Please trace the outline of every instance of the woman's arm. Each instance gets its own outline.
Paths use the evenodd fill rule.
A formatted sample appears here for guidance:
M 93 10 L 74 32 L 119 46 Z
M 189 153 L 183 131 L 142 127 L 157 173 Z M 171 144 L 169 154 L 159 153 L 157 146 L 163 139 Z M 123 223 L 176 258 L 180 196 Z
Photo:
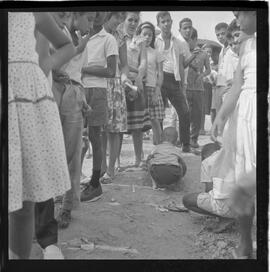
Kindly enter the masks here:
M 241 66 L 241 57 L 240 57 L 236 72 L 235 73 L 233 81 L 233 84 L 224 101 L 219 112 L 218 113 L 214 122 L 211 129 L 211 138 L 215 141 L 217 140 L 217 136 L 222 134 L 224 126 L 230 114 L 232 113 L 236 106 L 239 96 L 241 92 L 241 87 L 243 83 L 243 76 Z
M 115 77 L 116 71 L 116 55 L 112 55 L 107 57 L 107 66 L 106 68 L 98 65 L 96 65 L 85 67 L 82 68 L 82 73 L 84 74 L 83 76 L 87 75 L 91 75 L 99 77 L 110 78 L 111 78 Z
M 56 50 L 54 57 L 47 58 L 47 63 L 46 65 L 52 69 L 58 69 L 75 55 L 75 49 L 73 45 L 71 40 L 63 33 L 49 13 L 39 12 L 34 14 L 36 21 L 36 29 L 48 39 L 56 49 L 62 49 L 60 50 Z
M 121 67 L 121 79 L 122 83 L 129 82 L 132 86 L 132 82 L 128 79 L 129 70 L 129 67 L 127 61 L 127 49 L 125 41 L 119 49 L 120 69 Z
M 138 74 L 135 80 L 135 85 L 140 89 L 138 90 L 142 90 L 144 89 L 142 80 L 145 75 L 147 67 L 147 53 L 145 43 L 144 41 L 141 45 L 140 60 L 140 64 L 138 68 Z

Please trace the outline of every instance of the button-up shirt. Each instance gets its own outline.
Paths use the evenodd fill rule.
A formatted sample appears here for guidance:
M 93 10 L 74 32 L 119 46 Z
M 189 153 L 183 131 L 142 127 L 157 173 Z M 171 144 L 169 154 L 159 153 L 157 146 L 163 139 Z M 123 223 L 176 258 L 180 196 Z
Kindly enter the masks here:
M 173 69 L 176 82 L 181 80 L 179 69 L 179 56 L 182 55 L 184 56 L 184 51 L 183 46 L 180 41 L 176 37 L 171 34 L 170 46 L 169 50 L 171 51 L 171 54 L 173 62 Z M 156 37 L 156 39 L 155 46 L 159 52 L 163 55 L 164 55 L 165 46 L 165 42 L 163 39 L 161 34 Z

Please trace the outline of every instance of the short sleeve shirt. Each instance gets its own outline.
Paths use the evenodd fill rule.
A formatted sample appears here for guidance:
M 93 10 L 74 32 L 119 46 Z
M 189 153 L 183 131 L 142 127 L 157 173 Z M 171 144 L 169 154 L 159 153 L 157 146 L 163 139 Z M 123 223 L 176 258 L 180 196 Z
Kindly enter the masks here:
M 91 37 L 90 38 L 86 46 L 87 50 L 87 66 L 91 66 L 96 65 L 101 66 L 105 68 L 107 65 L 107 57 L 114 55 L 118 57 L 118 45 L 116 40 L 114 36 L 106 32 L 104 28 L 101 31 Z M 95 87 L 102 88 L 107 88 L 107 82 L 106 78 L 98 77 L 91 75 L 85 75 L 83 79 L 83 83 L 85 87 L 91 88 Z
M 151 47 L 148 47 L 147 50 L 147 69 L 146 86 L 151 87 L 156 87 L 157 80 L 158 64 L 164 61 L 165 58 L 164 57 L 161 53 Z
M 181 159 L 182 154 L 180 148 L 179 148 L 168 142 L 164 142 L 160 144 L 155 146 L 156 147 L 152 150 L 151 154 L 153 157 L 150 162 L 152 166 L 153 165 L 161 165 L 159 164 L 172 165 L 179 166 L 179 158 Z
M 198 79 L 198 75 L 196 71 L 191 67 L 190 67 L 188 71 L 187 84 L 187 89 L 190 90 L 196 90 L 203 91 L 204 89 L 203 83 L 203 79 Z M 208 55 L 204 52 L 202 52 L 198 54 L 192 62 L 191 61 L 192 66 L 196 67 L 199 72 L 202 73 L 203 71 L 204 66 L 206 58 L 208 58 Z

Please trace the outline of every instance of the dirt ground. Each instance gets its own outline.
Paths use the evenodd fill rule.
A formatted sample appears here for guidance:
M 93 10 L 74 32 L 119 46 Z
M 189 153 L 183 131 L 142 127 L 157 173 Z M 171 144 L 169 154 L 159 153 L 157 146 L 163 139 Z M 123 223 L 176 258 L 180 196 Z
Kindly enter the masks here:
M 133 147 L 131 137 L 124 137 L 120 166 L 127 167 L 126 170 L 118 173 L 112 184 L 103 185 L 103 195 L 101 199 L 92 203 L 82 203 L 79 210 L 72 211 L 72 222 L 66 230 L 59 230 L 59 244 L 66 259 L 228 259 L 232 258 L 230 251 L 236 246 L 239 238 L 235 227 L 222 234 L 216 234 L 206 229 L 217 223 L 215 218 L 200 215 L 190 212 L 175 212 L 167 210 L 163 207 L 173 201 L 181 206 L 183 195 L 189 192 L 199 192 L 203 190 L 203 186 L 199 183 L 200 171 L 200 156 L 191 153 L 182 155 L 186 162 L 188 171 L 182 182 L 175 187 L 173 191 L 161 191 L 153 190 L 147 172 L 138 168 L 127 168 L 134 163 Z M 92 161 L 90 157 L 83 162 L 83 173 L 90 177 L 91 173 Z M 41 250 L 34 241 L 31 259 L 42 259 Z M 153 146 L 151 140 L 144 140 L 144 151 L 145 157 L 149 154 Z M 199 145 L 209 143 L 209 136 L 200 136 Z M 208 118 L 206 128 L 210 126 Z

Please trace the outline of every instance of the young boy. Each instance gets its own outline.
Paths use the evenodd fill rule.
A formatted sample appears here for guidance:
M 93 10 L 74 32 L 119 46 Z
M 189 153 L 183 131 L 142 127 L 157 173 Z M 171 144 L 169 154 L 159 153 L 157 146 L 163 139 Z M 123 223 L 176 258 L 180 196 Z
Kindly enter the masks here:
M 83 125 L 83 117 L 84 109 L 90 109 L 86 102 L 85 93 L 81 80 L 81 70 L 85 62 L 87 56 L 86 45 L 89 38 L 89 32 L 93 25 L 93 21 L 95 17 L 95 13 L 87 12 L 77 12 L 73 13 L 65 12 L 57 12 L 53 14 L 56 21 L 63 31 L 73 42 L 77 42 L 77 54 L 67 63 L 60 68 L 64 75 L 53 73 L 54 79 L 53 89 L 55 97 L 59 104 L 59 110 L 63 131 L 66 149 L 66 153 L 71 183 L 71 190 L 67 191 L 63 198 L 62 207 L 57 218 L 59 228 L 66 228 L 69 226 L 71 219 L 71 211 L 79 206 L 80 202 L 80 184 L 81 162 L 82 139 Z M 75 29 L 81 32 L 76 39 Z M 82 39 L 81 35 L 85 36 Z
M 153 188 L 167 187 L 168 186 L 177 183 L 185 175 L 186 171 L 186 165 L 183 159 L 181 158 L 182 154 L 181 150 L 175 146 L 178 137 L 178 133 L 174 127 L 168 127 L 163 130 L 162 136 L 163 142 L 155 147 L 147 159 L 148 167 L 152 180 L 153 184 Z
M 218 40 L 223 46 L 219 56 L 218 69 L 217 79 L 216 84 L 216 88 L 213 88 L 212 103 L 211 112 L 213 122 L 215 118 L 215 117 L 219 110 L 221 106 L 222 102 L 222 96 L 225 90 L 226 82 L 223 69 L 224 63 L 224 57 L 229 47 L 228 48 L 228 43 L 226 37 L 228 25 L 225 23 L 220 23 L 215 26 L 215 33 Z
M 115 38 L 110 34 L 104 30 L 103 26 L 106 15 L 106 12 L 97 12 L 96 18 L 94 22 L 93 34 L 90 38 L 87 45 L 88 58 L 87 61 L 87 66 L 82 68 L 82 77 L 83 83 L 86 88 L 86 95 L 87 103 L 91 106 L 92 110 L 91 114 L 88 120 L 89 139 L 92 145 L 93 159 L 92 177 L 86 187 L 81 194 L 81 201 L 94 201 L 99 199 L 102 195 L 102 190 L 100 182 L 99 182 L 101 170 L 102 157 L 101 142 L 101 127 L 107 124 L 107 82 L 106 78 L 111 78 L 115 77 L 117 63 L 116 63 L 118 52 L 118 46 Z
M 201 50 L 197 45 L 197 41 L 198 37 L 197 31 L 194 27 L 189 41 L 189 44 L 191 52 L 195 51 L 199 52 L 195 57 L 195 58 L 191 63 L 193 66 L 189 68 L 188 72 L 187 83 L 187 99 L 189 104 L 190 114 L 191 133 L 190 138 L 190 143 L 191 147 L 195 148 L 199 147 L 198 143 L 198 139 L 201 126 L 201 121 L 203 112 L 204 100 L 204 93 L 203 78 L 208 75 L 211 71 L 210 67 L 209 58 L 205 51 Z

